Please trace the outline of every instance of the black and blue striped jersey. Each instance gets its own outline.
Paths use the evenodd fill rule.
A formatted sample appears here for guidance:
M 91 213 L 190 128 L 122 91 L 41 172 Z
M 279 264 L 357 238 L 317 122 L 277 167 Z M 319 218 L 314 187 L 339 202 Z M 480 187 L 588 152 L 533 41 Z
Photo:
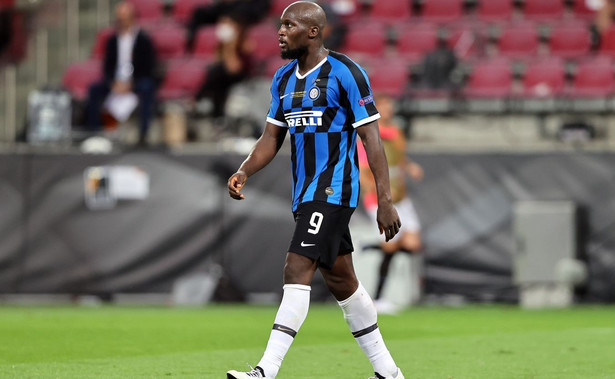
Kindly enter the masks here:
M 359 65 L 343 54 L 330 52 L 327 57 L 305 75 L 299 75 L 297 61 L 294 60 L 278 69 L 274 76 L 271 87 L 272 99 L 267 121 L 281 127 L 288 127 L 291 137 L 291 160 L 293 176 L 293 212 L 301 202 L 320 201 L 350 207 L 357 207 L 359 195 L 359 174 L 356 144 L 356 128 L 378 119 L 380 116 L 376 108 L 366 72 Z

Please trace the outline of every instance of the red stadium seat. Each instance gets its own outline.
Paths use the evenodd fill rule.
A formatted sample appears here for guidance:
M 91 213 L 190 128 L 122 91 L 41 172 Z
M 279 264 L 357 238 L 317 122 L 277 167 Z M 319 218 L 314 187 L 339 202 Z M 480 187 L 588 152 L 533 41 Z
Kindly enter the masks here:
M 607 56 L 615 56 L 615 26 L 611 26 L 602 33 L 600 37 L 600 41 L 599 54 Z
M 477 16 L 480 21 L 489 22 L 497 22 L 509 20 L 511 18 L 513 10 L 513 0 L 479 0 L 477 8 Z
M 394 58 L 372 58 L 365 61 L 363 66 L 368 75 L 372 91 L 376 94 L 385 94 L 397 98 L 401 97 L 404 93 L 409 81 L 409 76 L 410 72 L 407 60 L 400 57 Z
M 535 24 L 523 24 L 519 25 L 513 25 L 507 26 L 502 29 L 498 38 L 498 49 L 501 56 L 518 59 L 527 59 L 535 57 L 537 53 L 539 42 L 538 33 Z
M 269 12 L 270 16 L 275 17 L 273 18 L 279 19 L 286 8 L 289 5 L 296 1 L 297 0 L 272 0 L 270 10 Z
M 69 66 L 64 73 L 62 80 L 62 85 L 71 95 L 75 100 L 82 101 L 86 100 L 88 95 L 89 86 L 96 81 L 102 78 L 102 62 L 97 59 L 90 60 L 74 63 Z
M 385 51 L 387 40 L 387 35 L 385 26 L 383 24 L 374 22 L 370 23 L 364 22 L 350 23 L 349 26 L 342 49 L 345 53 L 361 55 L 381 56 Z
M 167 66 L 163 82 L 158 91 L 158 98 L 162 100 L 183 99 L 195 96 L 206 76 L 206 67 L 203 61 L 196 59 L 175 59 L 167 62 Z
M 215 55 L 218 43 L 217 37 L 215 33 L 215 26 L 207 26 L 199 29 L 195 38 L 194 48 L 193 52 L 193 56 L 200 59 L 211 59 Z
M 610 59 L 600 58 L 594 58 L 579 63 L 576 68 L 573 85 L 569 93 L 573 97 L 596 98 L 600 98 L 609 96 L 613 94 L 615 82 L 612 63 Z
M 561 19 L 564 11 L 564 4 L 563 0 L 524 0 L 523 13 L 525 18 L 537 21 L 551 21 Z
M 523 95 L 530 97 L 537 97 L 541 98 L 548 97 L 552 97 L 560 95 L 564 89 L 565 81 L 565 69 L 563 61 L 558 58 L 549 58 L 532 62 L 527 66 L 523 76 Z
M 195 8 L 206 5 L 210 4 L 214 1 L 210 0 L 175 0 L 173 4 L 173 12 L 172 10 L 173 18 L 178 22 L 183 23 L 187 23 L 190 19 L 192 15 Z
M 168 24 L 152 24 L 147 27 L 147 31 L 151 37 L 155 47 L 157 55 L 160 59 L 164 60 L 181 57 L 185 55 L 186 33 L 185 29 L 175 24 Z
M 549 44 L 550 54 L 556 56 L 564 58 L 579 58 L 585 56 L 590 52 L 591 42 L 591 37 L 590 32 L 587 26 L 583 24 L 578 24 L 565 24 L 553 26 L 550 31 L 549 38 Z
M 263 68 L 262 72 L 260 72 L 260 76 L 268 80 L 270 80 L 278 69 L 284 65 L 290 62 L 289 60 L 284 60 L 279 56 L 273 56 L 266 60 L 265 64 Z
M 447 45 L 454 50 L 457 57 L 463 60 L 472 58 L 481 54 L 487 35 L 486 28 L 480 23 L 460 23 L 448 28 Z
M 396 31 L 397 32 L 396 49 L 398 54 L 412 63 L 421 61 L 424 57 L 426 53 L 436 48 L 438 40 L 438 30 L 436 25 L 432 24 L 426 24 L 406 23 L 408 24 L 399 25 Z
M 262 61 L 272 56 L 280 56 L 280 51 L 278 39 L 278 28 L 270 21 L 264 21 L 252 27 L 248 31 L 248 39 L 254 46 L 252 53 L 253 57 L 257 60 Z
M 513 81 L 513 75 L 510 62 L 506 59 L 500 58 L 496 59 L 480 61 L 472 67 L 471 73 L 467 84 L 463 91 L 466 97 L 471 98 L 503 98 L 510 95 Z
M 100 29 L 96 35 L 94 45 L 92 49 L 91 57 L 94 59 L 102 59 L 104 55 L 108 38 L 114 33 L 114 27 L 107 27 L 107 28 Z
M 399 22 L 409 20 L 411 13 L 411 0 L 376 0 L 372 2 L 370 13 L 370 19 L 386 22 Z
M 137 17 L 140 22 L 150 22 L 157 21 L 162 18 L 163 10 L 163 4 L 161 0 L 128 0 L 135 8 Z
M 445 23 L 456 21 L 462 17 L 463 11 L 463 0 L 425 0 L 422 6 L 421 16 L 423 21 Z
M 574 14 L 576 19 L 592 20 L 594 19 L 596 11 L 591 9 L 587 7 L 586 2 L 586 0 L 574 0 L 573 9 Z

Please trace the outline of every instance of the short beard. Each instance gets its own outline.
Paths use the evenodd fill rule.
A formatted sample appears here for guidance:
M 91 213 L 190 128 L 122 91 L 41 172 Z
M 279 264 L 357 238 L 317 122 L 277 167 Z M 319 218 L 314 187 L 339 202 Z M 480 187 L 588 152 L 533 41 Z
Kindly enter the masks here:
M 287 59 L 291 60 L 298 59 L 305 55 L 308 51 L 308 47 L 306 46 L 300 46 L 300 47 L 293 49 L 288 49 L 284 51 L 281 52 L 281 55 L 282 59 Z

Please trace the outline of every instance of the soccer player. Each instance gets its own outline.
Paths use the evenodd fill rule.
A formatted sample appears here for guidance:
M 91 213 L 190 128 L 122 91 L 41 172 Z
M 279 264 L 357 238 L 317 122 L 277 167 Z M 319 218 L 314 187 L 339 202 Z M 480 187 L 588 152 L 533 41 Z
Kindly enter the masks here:
M 322 7 L 310 2 L 298 1 L 284 9 L 278 34 L 282 58 L 292 60 L 275 73 L 271 88 L 272 100 L 264 132 L 236 173 L 228 179 L 229 196 L 239 200 L 245 198 L 241 192 L 248 178 L 268 164 L 275 156 L 289 130 L 291 135 L 293 182 L 293 210 L 296 226 L 285 261 L 283 295 L 264 354 L 256 367 L 248 372 L 228 371 L 227 379 L 276 378 L 283 359 L 307 315 L 310 298 L 310 285 L 316 270 L 320 270 L 330 291 L 337 300 L 353 335 L 373 366 L 376 378 L 404 378 L 384 343 L 377 324 L 377 313 L 372 300 L 355 275 L 351 253 L 353 249 L 348 223 L 359 199 L 359 173 L 356 147 L 357 133 L 361 136 L 376 183 L 378 202 L 377 220 L 380 232 L 390 241 L 397 233 L 401 224 L 391 199 L 387 164 L 376 121 L 379 117 L 365 71 L 346 56 L 326 49 L 323 45 L 322 32 L 327 21 Z M 332 377 L 347 377 L 333 373 Z
M 398 306 L 380 297 L 387 279 L 390 265 L 393 255 L 398 252 L 419 254 L 422 247 L 420 231 L 420 222 L 412 202 L 408 196 L 405 179 L 407 174 L 414 180 L 422 180 L 424 173 L 422 167 L 406 157 L 406 141 L 403 134 L 394 120 L 394 105 L 393 100 L 390 96 L 383 94 L 377 94 L 375 98 L 381 118 L 379 120 L 379 126 L 380 134 L 388 161 L 391 192 L 393 201 L 403 224 L 398 234 L 390 241 L 381 243 L 380 246 L 383 256 L 379 271 L 379 278 L 375 298 L 375 304 L 379 313 L 386 314 L 394 314 L 399 311 Z M 358 144 L 359 156 L 360 180 L 364 207 L 375 223 L 378 203 L 377 202 L 377 194 L 373 177 L 365 151 Z M 417 275 L 417 270 L 412 270 L 411 275 Z M 414 281 L 418 282 L 419 278 L 414 277 Z

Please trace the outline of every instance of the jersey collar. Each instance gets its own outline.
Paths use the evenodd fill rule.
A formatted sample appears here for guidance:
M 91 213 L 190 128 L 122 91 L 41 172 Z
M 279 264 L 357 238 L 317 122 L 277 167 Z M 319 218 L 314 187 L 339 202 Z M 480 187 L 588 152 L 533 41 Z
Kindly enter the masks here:
M 324 57 L 324 59 L 319 62 L 316 66 L 303 75 L 300 75 L 298 69 L 298 65 L 297 63 L 295 74 L 297 78 L 297 79 L 301 80 L 304 79 L 310 74 L 316 70 L 320 67 L 327 61 L 328 55 Z

